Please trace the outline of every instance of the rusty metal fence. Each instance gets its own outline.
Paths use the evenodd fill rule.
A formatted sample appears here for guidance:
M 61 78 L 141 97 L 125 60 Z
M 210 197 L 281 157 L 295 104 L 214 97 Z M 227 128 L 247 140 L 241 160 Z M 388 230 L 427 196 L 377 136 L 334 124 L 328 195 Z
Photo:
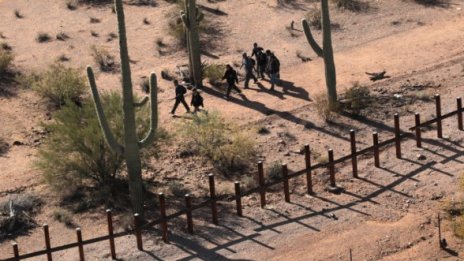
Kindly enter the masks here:
M 305 168 L 289 174 L 286 163 L 282 165 L 282 177 L 270 182 L 265 182 L 263 163 L 258 161 L 258 187 L 242 193 L 239 180 L 234 182 L 235 194 L 230 200 L 235 201 L 236 205 L 236 212 L 238 216 L 243 216 L 241 202 L 243 197 L 256 193 L 260 194 L 260 205 L 263 209 L 266 204 L 266 189 L 277 184 L 283 183 L 284 199 L 287 203 L 291 201 L 289 189 L 289 180 L 304 175 L 306 176 L 307 194 L 313 194 L 312 171 L 322 168 L 328 168 L 330 188 L 337 189 L 336 180 L 335 165 L 350 160 L 352 167 L 352 176 L 357 179 L 358 173 L 357 160 L 358 156 L 373 152 L 375 167 L 380 167 L 379 157 L 381 148 L 393 143 L 395 144 L 396 156 L 399 160 L 402 156 L 401 147 L 401 141 L 408 138 L 415 139 L 417 147 L 422 147 L 421 128 L 436 123 L 437 138 L 443 138 L 442 121 L 456 115 L 458 129 L 463 131 L 463 114 L 462 101 L 460 97 L 456 98 L 457 109 L 442 116 L 440 95 L 436 94 L 435 99 L 436 117 L 425 122 L 421 122 L 419 113 L 415 113 L 415 125 L 407 130 L 415 132 L 401 132 L 399 114 L 394 114 L 394 137 L 381 142 L 379 140 L 377 131 L 372 133 L 373 145 L 360 150 L 356 149 L 356 134 L 354 130 L 350 130 L 350 141 L 351 153 L 338 159 L 334 159 L 333 149 L 328 149 L 328 162 L 312 165 L 310 160 L 311 152 L 309 144 L 304 146 Z M 134 229 L 118 233 L 114 233 L 112 211 L 106 209 L 108 230 L 108 234 L 99 237 L 83 240 L 80 228 L 76 228 L 76 242 L 52 247 L 51 245 L 48 225 L 43 225 L 45 249 L 27 254 L 20 254 L 18 244 L 12 243 L 13 257 L 2 259 L 4 261 L 15 261 L 45 255 L 48 261 L 52 261 L 52 253 L 69 249 L 75 248 L 81 261 L 85 260 L 84 246 L 103 241 L 108 241 L 112 258 L 116 259 L 115 239 L 121 237 L 134 234 L 136 239 L 137 249 L 143 250 L 142 230 L 158 225 L 160 225 L 162 232 L 162 238 L 164 242 L 168 242 L 168 221 L 186 215 L 187 229 L 188 233 L 194 234 L 193 210 L 207 207 L 211 208 L 211 220 L 213 224 L 218 225 L 217 200 L 215 186 L 215 178 L 213 174 L 208 174 L 210 195 L 208 199 L 196 205 L 192 205 L 192 198 L 190 194 L 185 195 L 185 208 L 173 214 L 166 215 L 165 197 L 163 193 L 158 193 L 160 218 L 143 225 L 139 214 L 134 214 Z

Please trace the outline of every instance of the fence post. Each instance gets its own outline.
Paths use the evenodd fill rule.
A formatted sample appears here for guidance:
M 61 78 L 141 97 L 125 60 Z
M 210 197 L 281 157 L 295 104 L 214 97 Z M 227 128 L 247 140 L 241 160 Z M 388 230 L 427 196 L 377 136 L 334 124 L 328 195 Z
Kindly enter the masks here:
M 162 220 L 161 226 L 162 228 L 162 238 L 165 243 L 168 243 L 168 229 L 166 217 L 166 212 L 165 197 L 163 193 L 161 192 L 158 194 L 159 198 L 160 209 L 160 213 Z
M 142 221 L 139 213 L 135 213 L 134 216 L 134 221 L 135 231 L 137 246 L 138 250 L 143 251 L 142 233 L 141 228 L 140 229 Z
M 330 181 L 330 185 L 332 188 L 336 188 L 335 173 L 334 160 L 333 151 L 332 149 L 328 149 L 328 156 L 329 166 L 328 164 L 329 169 Z
M 420 115 L 417 111 L 415 114 L 415 127 L 416 145 L 419 148 L 423 147 L 421 145 L 421 137 L 420 120 Z
M 260 161 L 258 163 L 258 180 L 260 188 L 260 200 L 261 208 L 264 208 L 266 204 L 265 189 L 264 187 L 265 183 L 264 176 L 263 163 L 264 162 Z
M 14 242 L 13 244 L 12 242 L 13 251 L 15 259 L 15 260 L 19 261 L 20 260 L 19 255 L 19 250 L 18 246 L 16 242 Z
M 110 244 L 111 257 L 113 260 L 117 259 L 116 255 L 114 238 L 113 235 L 114 234 L 113 227 L 112 217 L 112 213 L 110 209 L 107 209 L 106 211 L 107 215 L 108 231 L 109 238 Z
M 50 250 L 51 248 L 50 238 L 49 233 L 49 228 L 47 224 L 44 224 L 43 227 L 44 235 L 45 239 L 45 243 L 47 252 L 47 259 L 48 261 L 52 261 L 52 254 Z
M 438 223 L 438 233 L 439 245 L 440 249 L 443 249 L 444 246 L 442 242 L 441 229 L 441 218 L 439 212 L 437 217 L 438 221 L 437 219 Z
M 314 194 L 313 189 L 312 181 L 311 166 L 310 151 L 310 147 L 307 143 L 304 147 L 305 158 L 306 170 L 306 175 L 307 189 L 307 193 L 310 195 Z
M 289 184 L 288 173 L 288 169 L 287 164 L 282 164 L 282 175 L 284 179 L 283 183 L 284 187 L 284 194 L 285 200 L 286 202 L 290 202 Z
M 356 137 L 355 130 L 351 129 L 350 132 L 350 136 L 351 152 L 352 168 L 353 176 L 354 178 L 358 178 L 357 160 L 356 151 L 357 153 L 356 144 Z
M 235 181 L 234 183 L 235 189 L 236 205 L 237 215 L 240 217 L 244 216 L 242 214 L 241 194 L 240 182 L 239 181 Z
M 214 174 L 210 174 L 208 175 L 209 181 L 210 194 L 211 202 L 211 206 L 213 223 L 216 225 L 218 225 L 217 209 L 216 200 L 215 185 L 214 178 Z
M 395 137 L 396 153 L 396 157 L 399 159 L 401 159 L 402 155 L 401 150 L 401 139 L 400 126 L 399 115 L 400 114 L 396 113 L 394 115 Z
M 435 94 L 436 109 L 437 125 L 437 136 L 438 138 L 442 138 L 442 128 L 441 111 L 441 101 L 440 96 L 439 94 Z
M 77 240 L 78 245 L 78 249 L 80 261 L 85 261 L 84 251 L 82 243 L 82 235 L 81 230 L 80 228 L 76 228 Z
M 457 112 L 458 125 L 458 129 L 462 131 L 463 129 L 464 131 L 463 122 L 462 105 L 462 101 L 461 97 L 457 97 L 457 108 L 458 114 Z
M 377 132 L 373 132 L 373 143 L 374 155 L 375 167 L 380 167 L 379 153 L 378 140 L 378 134 Z
M 186 209 L 187 223 L 187 229 L 190 234 L 193 234 L 193 224 L 192 211 L 191 198 L 190 194 L 186 194 L 185 197 L 186 206 L 187 210 Z

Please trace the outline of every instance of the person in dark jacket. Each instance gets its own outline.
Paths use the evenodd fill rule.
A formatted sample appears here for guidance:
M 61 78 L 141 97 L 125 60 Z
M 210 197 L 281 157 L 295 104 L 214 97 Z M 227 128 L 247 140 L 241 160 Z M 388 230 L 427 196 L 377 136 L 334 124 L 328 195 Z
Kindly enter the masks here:
M 241 64 L 240 70 L 243 66 L 245 70 L 245 77 L 244 88 L 247 89 L 249 88 L 249 83 L 250 79 L 253 79 L 255 84 L 257 82 L 257 78 L 256 77 L 253 73 L 253 70 L 255 65 L 255 61 L 250 57 L 248 57 L 246 53 L 243 53 L 242 58 L 243 56 L 242 66 Z
M 261 46 L 260 48 L 257 43 L 254 43 L 253 46 L 251 57 L 255 56 L 255 57 L 258 61 L 258 53 L 263 51 L 264 50 Z
M 238 79 L 236 71 L 228 64 L 227 63 L 225 73 L 222 79 L 227 81 L 228 85 L 227 94 L 226 92 L 225 98 L 229 100 L 229 96 L 232 89 L 236 90 L 239 93 L 241 93 L 241 90 L 234 84 L 238 83 Z
M 268 57 L 267 56 L 261 49 L 257 54 L 256 56 L 257 62 L 257 77 L 261 77 L 261 79 L 265 79 L 264 75 L 265 73 L 267 62 Z
M 173 114 L 174 115 L 179 103 L 182 103 L 184 106 L 188 114 L 190 111 L 190 109 L 187 103 L 186 103 L 184 95 L 185 95 L 187 91 L 185 87 L 183 85 L 179 84 L 177 80 L 174 80 L 173 83 L 175 87 L 175 94 L 176 94 L 174 107 L 173 108 L 171 112 L 171 114 Z
M 200 106 L 204 108 L 203 99 L 199 92 L 196 88 L 194 88 L 192 93 L 191 106 L 195 107 L 194 108 L 194 113 L 200 111 Z
M 274 90 L 275 83 L 276 84 L 278 84 L 280 76 L 280 62 L 277 58 L 273 53 L 270 53 L 268 57 L 269 57 L 268 63 L 267 67 L 268 66 L 267 70 L 269 74 L 270 78 L 271 86 L 270 90 Z

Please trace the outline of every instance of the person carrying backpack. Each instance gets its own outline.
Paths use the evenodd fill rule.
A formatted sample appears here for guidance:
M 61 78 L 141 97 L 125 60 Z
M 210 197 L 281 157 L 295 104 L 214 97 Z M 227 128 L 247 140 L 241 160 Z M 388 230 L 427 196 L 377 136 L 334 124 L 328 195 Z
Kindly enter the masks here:
M 247 89 L 249 88 L 249 82 L 252 77 L 254 81 L 254 83 L 257 83 L 257 79 L 255 75 L 253 74 L 253 70 L 255 65 L 255 61 L 250 57 L 248 57 L 246 53 L 243 53 L 243 59 L 242 64 L 240 68 L 245 67 L 245 77 L 244 88 Z
M 175 87 L 175 95 L 176 95 L 175 99 L 175 103 L 173 109 L 172 108 L 171 114 L 175 115 L 175 112 L 180 102 L 181 103 L 184 105 L 184 106 L 188 114 L 190 111 L 190 109 L 185 100 L 184 94 L 185 95 L 187 91 L 185 87 L 182 85 L 178 83 L 178 80 L 174 80 L 173 83 Z
M 241 93 L 241 90 L 234 84 L 237 83 L 238 83 L 238 79 L 236 71 L 228 64 L 227 63 L 225 73 L 222 79 L 227 81 L 228 85 L 227 93 L 226 93 L 225 97 L 228 101 L 229 100 L 229 96 L 232 89 L 236 90 L 239 93 Z
M 199 108 L 200 106 L 204 108 L 203 99 L 199 92 L 196 88 L 194 88 L 192 93 L 191 106 L 195 107 L 194 108 L 193 114 L 201 110 Z

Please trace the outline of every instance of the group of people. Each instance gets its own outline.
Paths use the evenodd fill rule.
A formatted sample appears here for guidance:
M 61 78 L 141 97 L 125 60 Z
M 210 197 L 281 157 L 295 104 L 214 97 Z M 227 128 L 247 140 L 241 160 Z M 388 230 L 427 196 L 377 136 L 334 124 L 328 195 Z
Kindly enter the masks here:
M 280 75 L 280 62 L 273 52 L 268 49 L 266 51 L 256 43 L 254 43 L 251 56 L 248 56 L 247 53 L 243 53 L 242 58 L 242 64 L 240 69 L 244 68 L 245 72 L 244 89 L 248 89 L 250 80 L 253 79 L 256 84 L 259 78 L 265 81 L 265 75 L 268 77 L 271 84 L 270 90 L 274 90 L 275 85 L 279 85 Z M 230 64 L 226 64 L 226 70 L 222 79 L 227 81 L 228 87 L 224 98 L 228 100 L 232 89 L 239 93 L 243 92 L 235 85 L 239 83 L 237 73 Z M 190 108 L 186 102 L 184 96 L 188 90 L 176 80 L 174 81 L 176 97 L 174 106 L 171 112 L 174 115 L 177 108 L 180 103 L 183 104 L 187 112 L 190 112 Z M 192 92 L 191 106 L 194 106 L 194 112 L 200 111 L 200 107 L 204 107 L 203 98 L 195 87 Z M 253 73 L 256 72 L 257 76 Z
M 271 84 L 270 90 L 274 90 L 275 85 L 278 85 L 280 77 L 280 62 L 273 52 L 268 49 L 266 51 L 256 43 L 254 43 L 252 52 L 251 56 L 248 56 L 247 53 L 243 53 L 242 58 L 242 64 L 240 68 L 244 68 L 245 72 L 244 89 L 248 89 L 250 80 L 253 79 L 255 84 L 256 82 L 257 84 L 258 78 L 265 79 L 265 75 L 267 75 Z M 222 79 L 227 81 L 228 87 L 225 97 L 228 100 L 231 90 L 233 89 L 239 93 L 242 91 L 235 85 L 238 81 L 237 72 L 230 65 L 226 65 L 226 71 Z M 257 76 L 253 73 L 256 72 Z

